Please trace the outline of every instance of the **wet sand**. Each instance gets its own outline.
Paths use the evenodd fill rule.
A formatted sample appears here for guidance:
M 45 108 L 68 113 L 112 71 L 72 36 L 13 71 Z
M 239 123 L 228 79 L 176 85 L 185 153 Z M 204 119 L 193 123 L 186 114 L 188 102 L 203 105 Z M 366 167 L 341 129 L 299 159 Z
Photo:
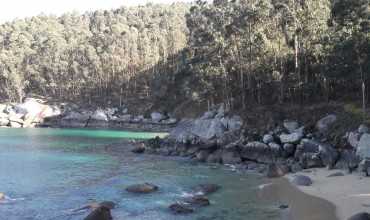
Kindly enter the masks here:
M 338 220 L 336 213 L 336 207 L 330 202 L 326 200 L 319 198 L 315 196 L 308 195 L 298 188 L 289 183 L 289 181 L 285 178 L 278 179 L 273 179 L 268 183 L 262 187 L 259 193 L 261 198 L 270 201 L 275 201 L 277 206 L 282 205 L 288 205 L 289 207 L 281 211 L 282 215 L 282 219 L 287 220 Z

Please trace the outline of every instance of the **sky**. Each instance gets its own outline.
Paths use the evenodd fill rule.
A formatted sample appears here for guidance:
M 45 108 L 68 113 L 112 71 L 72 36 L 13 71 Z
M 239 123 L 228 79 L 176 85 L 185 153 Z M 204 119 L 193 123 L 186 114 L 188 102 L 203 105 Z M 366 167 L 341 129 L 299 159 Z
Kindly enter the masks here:
M 15 0 L 5 1 L 1 4 L 0 11 L 0 24 L 18 18 L 23 18 L 38 15 L 41 13 L 48 15 L 52 14 L 55 15 L 60 15 L 66 12 L 71 12 L 76 11 L 82 13 L 86 11 L 90 11 L 98 9 L 106 9 L 117 8 L 123 6 L 131 6 L 141 4 L 145 4 L 149 2 L 158 3 L 169 3 L 182 1 L 183 2 L 190 2 L 193 0 Z

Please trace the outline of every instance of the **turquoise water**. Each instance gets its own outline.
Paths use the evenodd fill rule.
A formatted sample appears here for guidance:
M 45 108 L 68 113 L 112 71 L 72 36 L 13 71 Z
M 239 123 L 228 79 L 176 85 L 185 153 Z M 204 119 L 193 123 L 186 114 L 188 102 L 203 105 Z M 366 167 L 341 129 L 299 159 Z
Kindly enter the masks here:
M 270 204 L 265 204 L 258 199 L 256 187 L 264 181 L 256 175 L 249 175 L 232 172 L 226 168 L 195 164 L 181 159 L 172 159 L 155 156 L 132 154 L 126 144 L 122 142 L 122 138 L 149 138 L 162 134 L 140 133 L 134 133 L 117 131 L 84 130 L 62 129 L 0 129 L 0 192 L 6 193 L 11 199 L 0 204 L 0 219 L 15 220 L 81 220 L 89 213 L 85 212 L 73 213 L 70 210 L 78 208 L 92 201 L 110 200 L 116 202 L 118 207 L 111 212 L 115 220 L 171 220 L 175 219 L 184 220 L 270 220 L 279 219 L 278 211 Z M 167 207 L 190 191 L 192 187 L 201 183 L 217 183 L 223 187 L 220 191 L 210 196 L 211 206 L 198 210 L 193 214 L 185 216 L 174 216 L 168 212 Z M 148 195 L 133 195 L 126 192 L 125 187 L 129 185 L 144 182 L 154 183 L 161 188 L 158 192 Z

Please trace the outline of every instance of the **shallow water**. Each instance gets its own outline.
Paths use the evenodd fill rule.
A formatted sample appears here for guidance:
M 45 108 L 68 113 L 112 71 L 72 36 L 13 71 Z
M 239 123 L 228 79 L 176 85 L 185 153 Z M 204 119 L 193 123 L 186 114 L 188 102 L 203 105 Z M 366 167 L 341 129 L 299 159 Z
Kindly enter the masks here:
M 170 159 L 157 156 L 135 155 L 128 150 L 127 144 L 119 144 L 123 138 L 147 138 L 154 137 L 161 134 L 121 132 L 113 131 L 58 129 L 0 129 L 0 191 L 5 193 L 13 199 L 0 204 L 0 219 L 15 220 L 81 220 L 89 213 L 85 212 L 71 214 L 71 210 L 78 208 L 92 201 L 110 200 L 117 203 L 118 207 L 112 211 L 113 219 L 148 220 L 249 220 L 268 220 L 280 219 L 278 210 L 271 204 L 267 204 L 259 200 L 257 194 L 257 186 L 264 181 L 257 175 L 232 172 L 226 168 L 191 163 L 181 159 Z M 168 212 L 167 206 L 189 193 L 192 187 L 201 183 L 217 183 L 223 187 L 220 191 L 210 196 L 211 206 L 198 210 L 193 214 L 185 216 L 174 216 Z M 159 191 L 148 195 L 133 195 L 126 192 L 125 188 L 129 184 L 148 182 L 161 186 Z M 112 146 L 108 150 L 107 145 Z

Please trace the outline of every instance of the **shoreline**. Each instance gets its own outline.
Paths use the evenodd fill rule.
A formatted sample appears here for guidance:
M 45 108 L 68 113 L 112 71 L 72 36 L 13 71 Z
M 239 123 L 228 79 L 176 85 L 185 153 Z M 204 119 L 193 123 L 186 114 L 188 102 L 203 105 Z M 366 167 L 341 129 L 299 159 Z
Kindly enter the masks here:
M 324 198 L 319 197 L 312 195 L 306 193 L 289 182 L 284 176 L 283 178 L 273 179 L 269 179 L 267 184 L 261 187 L 259 194 L 260 198 L 272 202 L 276 202 L 278 206 L 287 206 L 281 209 L 281 219 L 286 220 L 341 220 L 337 217 L 336 210 L 336 206 L 332 203 Z

